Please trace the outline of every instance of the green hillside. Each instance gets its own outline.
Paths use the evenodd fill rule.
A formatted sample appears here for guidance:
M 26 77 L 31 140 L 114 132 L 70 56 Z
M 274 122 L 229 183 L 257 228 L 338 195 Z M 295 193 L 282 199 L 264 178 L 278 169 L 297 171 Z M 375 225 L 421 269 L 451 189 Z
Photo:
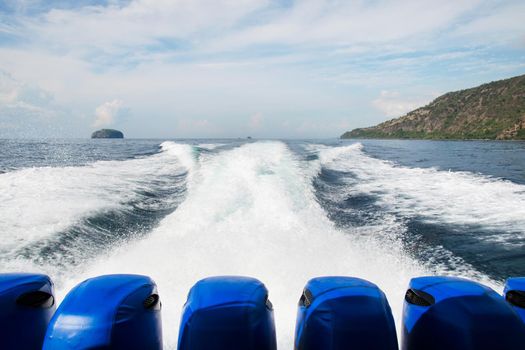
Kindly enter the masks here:
M 387 121 L 372 127 L 355 129 L 343 134 L 340 138 L 395 138 L 438 139 L 489 139 L 512 140 L 525 140 L 525 74 L 512 78 L 493 82 L 469 89 L 447 93 L 437 98 L 426 106 L 416 109 L 401 117 Z

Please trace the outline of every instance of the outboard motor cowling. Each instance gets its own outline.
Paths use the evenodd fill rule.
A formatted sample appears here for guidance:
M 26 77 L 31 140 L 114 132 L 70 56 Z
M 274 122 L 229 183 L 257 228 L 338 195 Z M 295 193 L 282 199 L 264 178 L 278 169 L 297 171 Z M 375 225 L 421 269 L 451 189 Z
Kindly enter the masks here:
M 0 275 L 0 349 L 35 350 L 41 350 L 47 326 L 52 317 L 55 310 L 55 305 L 53 291 L 53 284 L 48 276 L 40 274 L 16 273 L 5 273 Z
M 346 277 L 319 277 L 311 280 L 307 283 L 299 302 L 295 338 L 295 350 L 337 350 L 358 349 L 397 350 L 398 346 L 395 326 L 390 307 L 384 293 L 373 283 L 358 278 Z
M 155 283 L 148 276 L 132 275 L 106 275 L 89 279 L 79 284 L 67 294 L 49 325 L 44 342 L 43 350 L 85 350 L 89 349 L 134 350 L 162 350 L 161 306 Z
M 406 293 L 403 314 L 403 329 L 402 350 L 432 350 L 436 349 L 457 350 L 482 350 L 486 349 L 513 350 L 525 347 L 525 326 L 520 320 L 518 316 L 499 294 L 484 285 L 466 279 L 451 277 L 421 277 L 412 279 Z
M 514 309 L 518 314 L 523 322 L 525 323 L 525 277 L 517 277 L 513 278 L 509 278 L 506 282 L 504 290 L 505 299 Z
M 180 326 L 178 350 L 276 350 L 276 339 L 272 304 L 268 299 L 268 292 L 263 283 L 253 278 L 232 276 L 206 278 L 196 283 L 189 292 L 188 299 L 184 307 Z

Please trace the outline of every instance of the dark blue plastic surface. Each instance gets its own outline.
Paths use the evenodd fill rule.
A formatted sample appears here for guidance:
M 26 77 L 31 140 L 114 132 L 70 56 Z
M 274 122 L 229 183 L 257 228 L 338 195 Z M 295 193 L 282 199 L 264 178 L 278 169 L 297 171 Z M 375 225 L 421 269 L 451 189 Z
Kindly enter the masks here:
M 71 290 L 59 307 L 48 328 L 46 335 L 43 350 L 62 350 L 71 349 L 82 350 L 86 349 L 139 350 L 153 350 L 162 349 L 162 340 L 160 302 L 144 305 L 147 298 L 153 295 L 157 295 L 156 285 L 149 277 L 137 275 L 107 275 L 89 279 L 81 283 Z
M 295 350 L 336 350 L 359 349 L 396 350 L 398 346 L 395 326 L 390 307 L 384 293 L 374 284 L 365 280 L 349 277 L 320 277 L 309 280 L 299 303 L 295 339 Z
M 506 282 L 504 290 L 504 294 L 507 299 L 509 297 L 508 292 L 513 291 L 518 292 L 521 296 L 525 296 L 525 277 L 516 277 L 514 278 L 509 278 Z M 511 304 L 513 308 L 518 314 L 525 324 L 525 306 L 520 301 L 520 306 L 516 306 L 515 304 Z
M 475 282 L 464 279 L 451 277 L 420 277 L 411 280 L 409 288 L 421 295 L 430 295 L 435 301 L 429 306 L 418 305 L 405 301 L 403 313 L 403 329 L 402 350 L 432 350 L 436 349 L 457 350 L 478 350 L 491 349 L 512 350 L 525 348 L 525 326 L 520 320 L 518 316 L 499 294 L 488 287 Z
M 49 322 L 55 310 L 54 299 L 50 297 L 45 304 L 33 302 L 32 306 L 25 303 L 21 303 L 23 296 L 27 296 L 35 292 L 43 292 L 43 295 L 53 295 L 53 285 L 48 276 L 39 274 L 27 274 L 18 273 L 14 274 L 0 274 L 0 349 L 34 350 L 41 349 L 46 329 Z
M 178 350 L 276 350 L 275 330 L 272 306 L 268 301 L 268 292 L 264 284 L 254 278 L 231 276 L 206 278 L 196 283 L 191 289 L 183 311 L 180 328 Z

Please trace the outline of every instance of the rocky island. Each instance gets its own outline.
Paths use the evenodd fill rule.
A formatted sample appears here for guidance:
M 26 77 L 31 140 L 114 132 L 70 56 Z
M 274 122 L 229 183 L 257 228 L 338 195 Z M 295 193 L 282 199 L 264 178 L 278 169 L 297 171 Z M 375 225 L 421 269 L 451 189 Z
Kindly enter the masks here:
M 512 78 L 488 83 L 477 87 L 459 91 L 447 93 L 437 98 L 427 105 L 410 112 L 399 118 L 393 119 L 371 127 L 355 129 L 343 134 L 340 138 L 385 138 L 408 139 L 474 139 L 525 140 L 525 74 Z
M 98 139 L 102 138 L 106 139 L 107 138 L 116 139 L 120 139 L 124 138 L 124 136 L 122 132 L 117 130 L 111 129 L 102 129 L 96 131 L 92 133 L 91 138 L 94 139 Z

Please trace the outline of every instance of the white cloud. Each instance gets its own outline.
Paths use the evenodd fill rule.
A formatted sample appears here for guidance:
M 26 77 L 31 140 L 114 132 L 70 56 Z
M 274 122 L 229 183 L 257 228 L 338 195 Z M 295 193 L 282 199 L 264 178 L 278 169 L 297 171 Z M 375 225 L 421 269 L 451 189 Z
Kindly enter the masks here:
M 525 27 L 523 24 L 523 15 L 525 12 L 525 2 L 521 1 L 509 1 L 505 2 L 485 2 L 477 16 L 473 16 L 473 18 L 457 28 L 454 32 L 455 35 L 476 39 L 476 44 L 490 42 L 494 44 L 506 44 L 510 42 L 515 42 L 525 35 Z
M 263 117 L 262 113 L 258 112 L 257 112 L 250 117 L 249 128 L 254 131 L 261 129 L 263 122 Z
M 385 116 L 390 117 L 398 117 L 403 115 L 411 111 L 428 103 L 432 98 L 427 97 L 427 98 L 408 99 L 401 96 L 399 92 L 393 91 L 389 91 L 383 90 L 378 98 L 373 101 L 373 105 L 378 109 L 383 112 Z
M 0 115 L 10 114 L 17 115 L 20 119 L 30 115 L 33 117 L 42 119 L 51 117 L 57 113 L 57 106 L 53 105 L 53 97 L 51 93 L 36 86 L 22 82 L 14 78 L 9 74 L 0 70 Z
M 309 48 L 320 46 L 325 50 L 346 48 L 356 46 L 367 51 L 373 46 L 403 39 L 408 47 L 413 40 L 430 35 L 454 23 L 461 16 L 475 9 L 482 2 L 478 0 L 465 0 L 452 2 L 418 1 L 382 1 L 368 2 L 310 0 L 308 1 L 297 1 L 289 11 L 281 12 L 265 21 L 222 36 L 209 44 L 216 50 L 230 49 L 259 44 L 301 45 Z
M 37 85 L 26 83 L 1 70 L 0 71 L 0 137 L 12 138 L 21 137 L 42 137 L 43 135 L 55 137 L 64 137 L 71 136 L 71 126 L 74 120 L 65 118 L 68 114 L 64 108 L 56 103 L 53 94 Z
M 265 0 L 184 0 L 177 1 L 134 0 L 125 5 L 87 6 L 70 9 L 53 9 L 37 17 L 22 17 L 19 22 L 24 24 L 17 31 L 38 46 L 68 53 L 95 63 L 107 56 L 126 61 L 131 60 L 145 61 L 159 56 L 159 52 L 167 52 L 169 59 L 180 54 L 208 54 L 212 52 L 228 52 L 258 45 L 282 45 L 293 46 L 302 50 L 321 48 L 326 51 L 351 52 L 357 46 L 361 52 L 365 52 L 377 45 L 383 45 L 399 41 L 407 48 L 415 43 L 428 46 L 428 39 L 439 35 L 441 31 L 452 26 L 458 30 L 463 27 L 456 22 L 477 9 L 484 2 L 480 0 L 460 0 L 452 2 L 416 1 L 412 0 L 364 2 L 314 0 L 296 1 L 288 7 L 278 5 L 277 1 Z M 500 16 L 498 12 L 483 30 L 489 31 L 506 19 L 507 11 Z M 147 49 L 153 47 L 158 47 L 152 53 Z
M 246 16 L 268 4 L 269 0 L 182 0 L 176 1 L 134 0 L 123 6 L 87 6 L 71 9 L 53 9 L 36 18 L 24 18 L 26 35 L 33 37 L 33 41 L 83 57 L 89 56 L 93 60 L 92 52 L 109 56 L 126 54 L 131 56 L 140 55 L 148 51 L 145 47 L 165 44 L 171 42 L 182 42 L 186 44 L 197 45 L 206 37 L 210 38 L 234 26 Z
M 94 127 L 100 127 L 107 126 L 111 125 L 115 123 L 118 116 L 121 111 L 123 106 L 123 101 L 116 99 L 104 103 L 96 108 L 95 113 L 95 120 L 93 124 Z

